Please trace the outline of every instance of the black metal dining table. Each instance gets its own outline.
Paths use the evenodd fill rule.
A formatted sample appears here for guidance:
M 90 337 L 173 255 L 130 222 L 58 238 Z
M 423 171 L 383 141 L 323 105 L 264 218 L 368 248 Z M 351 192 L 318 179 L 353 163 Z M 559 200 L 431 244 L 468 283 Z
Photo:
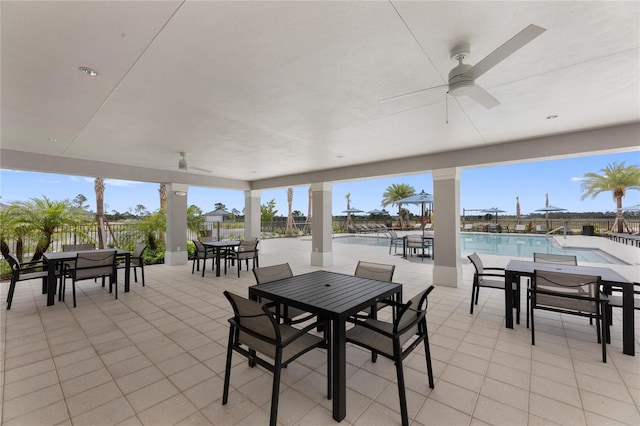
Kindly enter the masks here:
M 224 250 L 227 249 L 239 246 L 241 241 L 235 240 L 222 240 L 220 241 L 210 241 L 202 242 L 202 244 L 209 248 L 213 248 L 215 252 L 215 267 L 216 271 L 215 273 L 218 278 L 220 275 L 220 265 L 221 255 Z M 204 273 L 205 267 L 203 266 L 202 276 L 204 277 Z M 206 265 L 206 251 L 205 256 L 204 264 Z
M 77 257 L 78 253 L 102 251 L 110 251 L 114 249 L 104 249 L 102 250 L 76 251 L 50 252 L 43 253 L 43 258 L 47 265 L 48 276 L 46 282 L 46 286 L 43 285 L 42 293 L 47 295 L 47 306 L 55 305 L 56 281 L 56 272 L 58 269 L 60 264 L 66 261 L 72 261 Z M 130 287 L 130 259 L 131 253 L 125 250 L 117 249 L 116 254 L 116 258 L 125 259 L 125 276 L 124 291 L 129 293 Z M 117 277 L 116 275 L 114 284 L 117 285 Z
M 634 334 L 634 302 L 633 283 L 612 269 L 604 267 L 595 267 L 579 265 L 565 265 L 519 260 L 511 260 L 507 265 L 505 269 L 505 287 L 510 283 L 516 283 L 519 287 L 520 283 L 520 277 L 527 277 L 531 278 L 535 275 L 535 270 L 562 272 L 572 274 L 578 274 L 596 276 L 600 276 L 602 284 L 606 292 L 608 288 L 612 287 L 621 288 L 623 293 L 623 311 L 622 315 L 623 321 L 623 353 L 633 356 L 635 355 Z M 513 328 L 513 299 L 508 296 L 512 293 L 505 290 L 505 301 L 506 323 L 506 328 Z
M 400 301 L 402 297 L 402 284 L 374 280 L 321 270 L 316 271 L 264 284 L 249 287 L 249 297 L 255 299 L 263 297 L 280 304 L 292 306 L 317 315 L 332 322 L 331 345 L 332 375 L 333 387 L 332 392 L 333 418 L 339 422 L 346 417 L 346 320 L 352 315 L 364 310 L 379 301 L 392 297 Z

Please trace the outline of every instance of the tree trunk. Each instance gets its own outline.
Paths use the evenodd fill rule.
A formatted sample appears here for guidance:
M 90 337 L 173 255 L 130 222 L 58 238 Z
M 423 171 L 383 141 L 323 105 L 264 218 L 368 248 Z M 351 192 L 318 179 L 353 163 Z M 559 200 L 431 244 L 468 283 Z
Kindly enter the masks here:
M 308 194 L 308 212 L 306 222 L 306 232 L 311 233 L 312 217 L 312 195 L 313 193 L 311 187 L 309 187 Z
M 94 188 L 96 196 L 96 219 L 98 227 L 98 248 L 103 249 L 105 248 L 104 241 L 104 233 L 105 235 L 104 226 L 104 193 L 105 187 L 104 182 L 104 178 L 96 177 L 94 184 Z
M 293 188 L 289 187 L 287 191 L 288 211 L 288 215 L 286 225 L 286 235 L 291 236 L 293 235 L 293 221 L 292 208 L 293 192 Z

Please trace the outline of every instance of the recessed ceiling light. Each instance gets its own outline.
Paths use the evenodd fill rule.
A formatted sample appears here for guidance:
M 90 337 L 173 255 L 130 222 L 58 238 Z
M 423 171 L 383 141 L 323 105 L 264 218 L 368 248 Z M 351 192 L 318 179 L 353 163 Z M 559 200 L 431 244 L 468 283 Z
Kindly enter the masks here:
M 337 158 L 344 158 L 344 155 L 338 155 Z
M 48 140 L 51 142 L 56 142 L 59 141 L 55 138 L 49 138 Z
M 548 120 L 550 120 L 558 118 L 558 115 L 550 115 L 545 118 Z
M 98 75 L 97 71 L 94 70 L 88 67 L 79 67 L 79 70 L 84 73 L 88 75 L 93 77 Z

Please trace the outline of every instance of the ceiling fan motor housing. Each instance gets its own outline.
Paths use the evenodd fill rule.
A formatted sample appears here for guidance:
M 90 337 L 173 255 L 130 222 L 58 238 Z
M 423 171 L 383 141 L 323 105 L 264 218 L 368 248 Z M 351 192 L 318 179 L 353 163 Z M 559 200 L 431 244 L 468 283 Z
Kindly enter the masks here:
M 449 94 L 456 96 L 467 94 L 475 85 L 475 80 L 471 77 L 465 74 L 470 68 L 471 70 L 471 65 L 465 64 L 461 62 L 449 72 L 448 78 L 449 86 Z

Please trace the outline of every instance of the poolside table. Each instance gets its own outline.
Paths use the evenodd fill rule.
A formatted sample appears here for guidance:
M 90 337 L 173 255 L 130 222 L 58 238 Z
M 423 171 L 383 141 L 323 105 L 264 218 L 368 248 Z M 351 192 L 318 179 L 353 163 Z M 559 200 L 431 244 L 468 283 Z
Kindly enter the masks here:
M 72 261 L 77 257 L 78 253 L 102 251 L 110 251 L 114 249 L 104 249 L 102 250 L 65 251 L 63 252 L 47 252 L 43 253 L 43 258 L 47 265 L 48 274 L 46 287 L 43 286 L 42 293 L 47 295 L 47 306 L 55 305 L 56 281 L 56 271 L 59 265 L 66 261 Z M 118 249 L 116 253 L 116 258 L 125 258 L 125 280 L 124 291 L 129 293 L 130 287 L 130 258 L 131 254 L 129 251 Z M 114 284 L 117 286 L 117 275 L 116 275 Z
M 249 297 L 255 300 L 260 296 L 278 303 L 295 307 L 332 321 L 331 346 L 332 373 L 333 387 L 331 394 L 333 401 L 333 418 L 337 421 L 342 421 L 346 415 L 346 321 L 350 316 L 366 309 L 379 301 L 394 296 L 400 302 L 402 295 L 402 284 L 374 280 L 326 271 L 320 270 L 264 284 L 249 287 Z
M 606 292 L 607 288 L 614 287 L 621 288 L 623 292 L 623 353 L 634 356 L 635 354 L 634 335 L 634 300 L 633 283 L 612 269 L 603 267 L 596 267 L 577 265 L 565 265 L 519 260 L 511 260 L 507 265 L 505 269 L 505 286 L 515 283 L 520 286 L 520 277 L 525 276 L 531 278 L 534 276 L 535 270 L 548 271 L 558 271 L 573 274 L 581 274 L 601 277 L 601 281 Z M 505 290 L 505 302 L 506 328 L 513 328 L 513 302 L 512 298 L 507 296 L 511 293 Z

